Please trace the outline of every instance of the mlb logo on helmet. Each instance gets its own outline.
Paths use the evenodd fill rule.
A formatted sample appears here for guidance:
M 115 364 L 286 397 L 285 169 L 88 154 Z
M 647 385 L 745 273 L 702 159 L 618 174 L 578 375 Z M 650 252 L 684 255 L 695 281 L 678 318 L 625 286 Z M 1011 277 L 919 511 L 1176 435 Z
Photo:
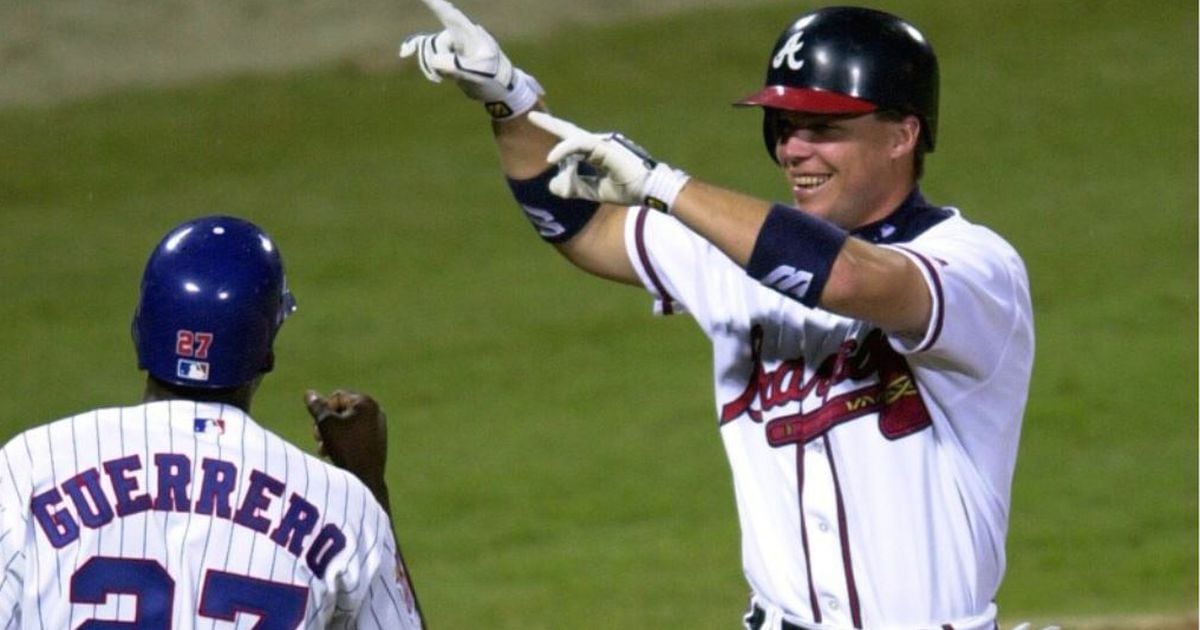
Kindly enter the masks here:
M 209 381 L 209 363 L 207 362 L 184 359 L 179 359 L 177 366 L 177 377 L 194 381 Z

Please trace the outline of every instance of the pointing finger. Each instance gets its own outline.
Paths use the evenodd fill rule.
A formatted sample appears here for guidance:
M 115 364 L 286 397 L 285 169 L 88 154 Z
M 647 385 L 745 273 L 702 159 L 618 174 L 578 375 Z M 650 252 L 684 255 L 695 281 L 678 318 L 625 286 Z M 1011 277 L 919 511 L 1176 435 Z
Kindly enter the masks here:
M 405 58 L 409 57 L 417 52 L 421 44 L 422 38 L 427 35 L 424 33 L 418 33 L 409 36 L 403 41 L 400 50 L 399 55 L 401 58 Z
M 469 18 L 447 0 L 423 0 L 425 4 L 429 7 L 443 24 L 449 29 L 458 29 L 467 30 L 474 25 Z
M 533 111 L 528 114 L 529 121 L 538 127 L 560 138 L 565 139 L 573 135 L 582 134 L 586 134 L 586 131 L 565 120 L 557 118 L 547 113 L 537 111 Z

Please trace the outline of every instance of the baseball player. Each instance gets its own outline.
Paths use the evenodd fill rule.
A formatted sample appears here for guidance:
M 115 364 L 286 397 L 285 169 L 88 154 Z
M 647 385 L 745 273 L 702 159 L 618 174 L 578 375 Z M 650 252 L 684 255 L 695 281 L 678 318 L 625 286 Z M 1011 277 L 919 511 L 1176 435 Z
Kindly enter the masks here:
M 425 0 L 445 28 L 406 39 L 400 56 L 415 57 L 430 81 L 451 80 L 489 111 L 508 185 L 542 238 L 586 272 L 648 290 L 660 314 L 689 313 L 712 341 L 716 419 L 732 471 L 742 534 L 743 567 L 750 589 L 747 629 L 862 628 L 989 630 L 996 626 L 996 594 L 1003 575 L 1011 483 L 1035 348 L 1027 275 L 1019 254 L 995 232 L 969 221 L 958 209 L 929 202 L 918 189 L 925 155 L 937 145 L 938 67 L 933 48 L 917 27 L 889 13 L 854 7 L 823 8 L 800 16 L 783 30 L 769 54 L 764 88 L 737 103 L 762 108 L 764 147 L 791 194 L 791 204 L 773 203 L 702 181 L 653 158 L 620 134 L 594 134 L 545 113 L 541 84 L 512 65 L 489 34 L 444 0 Z
M 313 628 L 420 629 L 423 621 L 384 507 L 356 475 L 307 454 L 259 425 L 249 414 L 252 397 L 264 374 L 274 367 L 273 338 L 295 306 L 276 245 L 259 227 L 238 218 L 216 216 L 187 221 L 167 234 L 148 259 L 132 329 L 140 367 L 148 371 L 143 404 L 132 407 L 97 409 L 25 431 L 0 450 L 0 629 L 234 628 L 283 629 Z M 305 402 L 319 425 L 323 451 L 346 464 L 348 435 L 382 437 L 383 414 L 370 396 L 340 391 L 326 398 L 309 391 Z M 355 469 L 383 493 L 382 465 Z

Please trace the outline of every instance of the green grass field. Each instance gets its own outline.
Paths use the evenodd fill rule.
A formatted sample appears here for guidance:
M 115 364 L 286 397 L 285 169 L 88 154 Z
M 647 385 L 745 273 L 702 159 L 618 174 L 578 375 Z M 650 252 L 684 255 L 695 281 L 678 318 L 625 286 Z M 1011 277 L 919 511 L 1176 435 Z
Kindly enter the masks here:
M 134 403 L 142 391 L 128 332 L 143 259 L 166 228 L 194 215 L 229 212 L 261 223 L 281 245 L 301 308 L 279 335 L 279 367 L 260 392 L 254 414 L 287 437 L 309 444 L 302 390 L 350 386 L 374 393 L 391 414 L 390 479 L 399 530 L 429 622 L 435 627 L 544 628 L 734 627 L 745 598 L 729 473 L 714 425 L 707 342 L 690 320 L 652 318 L 646 295 L 578 274 L 539 241 L 506 193 L 483 112 L 448 86 L 434 86 L 398 62 L 386 72 L 364 73 L 340 64 L 280 77 L 247 76 L 172 89 L 129 90 L 78 103 L 0 111 L 0 288 L 0 407 L 0 443 L 30 425 L 91 407 Z M 1005 621 L 1194 612 L 1197 604 L 1197 7 L 1183 1 L 955 2 L 879 2 L 910 17 L 929 34 L 943 62 L 940 138 L 923 187 L 932 200 L 955 205 L 1010 238 L 1027 260 L 1035 300 L 1038 356 L 1014 489 L 1007 578 L 998 600 Z M 787 196 L 761 149 L 759 116 L 727 105 L 758 86 L 770 43 L 799 8 L 784 1 L 756 9 L 696 12 L 653 21 L 571 30 L 506 44 L 510 56 L 544 83 L 555 112 L 588 127 L 621 129 L 659 157 L 700 177 L 775 199 Z M 398 37 L 433 24 L 397 25 Z

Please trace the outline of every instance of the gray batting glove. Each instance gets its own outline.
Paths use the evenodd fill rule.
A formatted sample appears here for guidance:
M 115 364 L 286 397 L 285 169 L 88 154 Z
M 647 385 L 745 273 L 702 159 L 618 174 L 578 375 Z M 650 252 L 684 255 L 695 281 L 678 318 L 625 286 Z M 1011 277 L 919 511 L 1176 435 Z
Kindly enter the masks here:
M 446 0 L 423 0 L 446 28 L 436 33 L 420 33 L 409 36 L 401 45 L 399 56 L 405 58 L 415 55 L 423 73 L 430 81 L 438 83 L 445 77 L 452 78 L 468 97 L 482 102 L 494 119 L 505 120 L 514 118 L 532 109 L 544 91 L 536 79 L 513 66 L 493 36 Z
M 627 206 L 643 205 L 668 213 L 689 177 L 686 173 L 655 160 L 643 149 L 619 133 L 591 133 L 569 122 L 542 112 L 529 112 L 530 122 L 562 139 L 548 154 L 546 162 L 559 165 L 559 172 L 551 181 L 549 187 L 553 194 L 566 198 L 578 198 Z M 593 175 L 581 173 L 578 168 L 580 161 L 588 163 L 599 172 Z

